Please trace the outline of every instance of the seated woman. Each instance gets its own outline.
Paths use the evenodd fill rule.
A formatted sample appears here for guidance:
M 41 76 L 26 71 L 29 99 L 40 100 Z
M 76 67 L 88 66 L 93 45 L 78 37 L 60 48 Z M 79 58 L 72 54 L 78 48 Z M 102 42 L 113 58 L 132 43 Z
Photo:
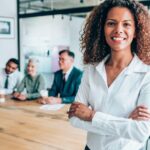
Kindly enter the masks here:
M 13 97 L 19 100 L 23 100 L 21 101 L 28 100 L 32 100 L 40 97 L 40 91 L 44 89 L 45 89 L 45 84 L 44 77 L 40 74 L 38 74 L 37 69 L 37 62 L 38 64 L 37 60 L 33 59 L 30 59 L 27 66 L 27 73 L 18 87 L 16 92 L 14 92 Z M 23 92 L 26 88 L 26 94 L 23 94 Z

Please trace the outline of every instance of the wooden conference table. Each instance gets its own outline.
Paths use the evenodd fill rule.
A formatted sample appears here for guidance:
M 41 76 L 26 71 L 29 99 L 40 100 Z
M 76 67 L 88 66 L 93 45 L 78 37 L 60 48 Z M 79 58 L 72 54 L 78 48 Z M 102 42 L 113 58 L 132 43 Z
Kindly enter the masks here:
M 35 101 L 27 101 L 23 102 L 12 100 L 7 98 L 6 102 L 2 103 L 0 103 L 0 150 L 83 150 L 84 148 L 85 143 L 86 139 L 86 133 L 82 130 L 72 127 L 68 121 L 66 112 L 69 108 L 69 105 L 65 105 L 62 109 L 55 111 L 50 111 L 42 110 L 41 111 L 40 106 L 42 106 Z

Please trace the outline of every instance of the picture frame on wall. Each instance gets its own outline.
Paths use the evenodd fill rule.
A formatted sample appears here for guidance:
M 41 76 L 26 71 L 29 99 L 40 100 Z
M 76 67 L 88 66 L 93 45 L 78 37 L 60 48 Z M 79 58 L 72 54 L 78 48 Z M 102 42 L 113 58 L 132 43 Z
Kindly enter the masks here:
M 0 15 L 0 38 L 14 38 L 14 18 L 10 17 L 1 17 Z

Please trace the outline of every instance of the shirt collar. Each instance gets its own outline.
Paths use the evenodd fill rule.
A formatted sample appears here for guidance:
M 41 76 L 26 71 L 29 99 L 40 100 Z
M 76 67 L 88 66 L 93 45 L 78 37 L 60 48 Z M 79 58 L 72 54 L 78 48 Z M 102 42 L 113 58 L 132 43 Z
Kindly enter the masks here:
M 69 70 L 65 73 L 65 80 L 67 81 L 68 78 L 73 68 L 73 65 L 72 65 Z
M 66 75 L 69 75 L 73 68 L 73 64 L 67 72 L 65 72 Z M 64 72 L 63 73 L 64 73 Z
M 39 74 L 34 75 L 36 76 L 32 76 L 28 74 L 27 75 L 30 79 L 35 80 L 38 76 Z
M 102 71 L 103 73 L 105 68 L 105 63 L 110 55 L 108 55 L 99 63 L 98 64 L 96 67 L 96 69 L 101 75 Z
M 127 71 L 125 72 L 126 74 L 137 73 L 145 73 L 149 71 L 150 71 L 150 66 L 147 65 L 142 62 L 136 54 L 134 54 L 134 56 L 131 62 L 127 68 Z
M 10 77 L 17 73 L 18 71 L 19 70 L 15 70 L 13 73 L 9 74 L 6 73 L 5 68 L 3 70 L 4 74 L 9 76 Z
M 131 62 L 127 67 L 127 71 L 126 69 L 125 74 L 129 74 L 135 72 L 141 73 L 145 73 L 149 71 L 150 71 L 150 66 L 147 65 L 142 62 L 136 54 L 134 54 L 134 56 Z M 96 69 L 100 74 L 104 71 L 105 67 L 105 63 L 110 55 L 107 55 L 96 67 Z

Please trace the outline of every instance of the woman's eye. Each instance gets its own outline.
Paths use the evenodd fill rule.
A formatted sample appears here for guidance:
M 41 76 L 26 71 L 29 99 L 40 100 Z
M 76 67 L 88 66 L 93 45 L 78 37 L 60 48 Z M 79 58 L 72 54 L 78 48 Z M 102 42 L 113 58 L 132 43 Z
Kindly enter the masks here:
M 114 26 L 116 24 L 113 22 L 107 22 L 107 25 L 110 26 Z
M 128 23 L 124 23 L 124 26 L 127 27 L 132 26 Z

